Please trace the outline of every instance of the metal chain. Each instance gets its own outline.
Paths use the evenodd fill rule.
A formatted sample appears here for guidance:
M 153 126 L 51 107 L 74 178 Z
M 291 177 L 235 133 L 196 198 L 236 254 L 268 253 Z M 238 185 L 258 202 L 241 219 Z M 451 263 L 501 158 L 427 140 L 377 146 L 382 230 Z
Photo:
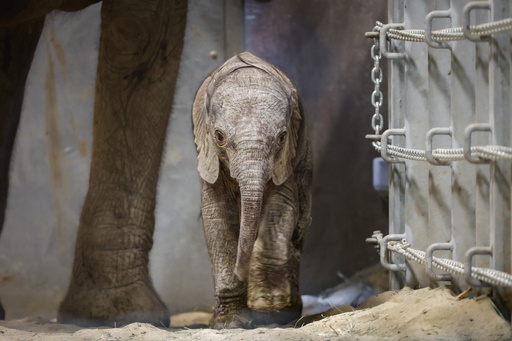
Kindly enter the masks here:
M 379 38 L 377 36 L 374 40 L 374 44 L 371 48 L 371 56 L 374 61 L 374 66 L 371 73 L 371 78 L 375 86 L 371 96 L 371 103 L 375 108 L 375 112 L 371 120 L 371 125 L 377 138 L 383 129 L 383 117 L 380 112 L 383 102 L 383 96 L 380 88 L 383 78 L 383 74 L 380 66 L 381 54 L 379 42 Z M 470 148 L 472 155 L 489 160 L 508 159 L 512 159 L 512 148 L 504 146 L 479 146 Z M 512 18 L 509 18 L 501 20 L 469 27 L 472 35 L 481 36 L 487 36 L 493 34 L 512 30 Z M 389 39 L 395 39 L 416 42 L 425 42 L 425 31 L 417 29 L 405 30 L 389 29 L 386 36 Z M 391 156 L 420 161 L 426 161 L 425 151 L 388 145 L 388 154 Z M 436 41 L 448 41 L 465 39 L 463 32 L 461 27 L 444 29 L 432 32 L 432 39 Z M 464 159 L 463 149 L 438 149 L 432 151 L 433 157 L 439 161 L 456 161 Z M 378 21 L 372 32 L 379 32 L 384 25 Z M 379 141 L 373 141 L 373 145 L 376 150 L 381 152 L 381 145 Z
M 374 66 L 371 72 L 371 78 L 374 84 L 374 90 L 371 96 L 371 103 L 375 108 L 375 112 L 371 120 L 371 125 L 376 135 L 379 135 L 383 127 L 383 117 L 381 113 L 380 114 L 380 109 L 383 103 L 383 95 L 380 89 L 380 85 L 383 79 L 383 75 L 382 70 L 380 67 L 380 59 L 382 58 L 380 48 L 379 41 L 378 37 L 374 39 L 374 44 L 371 48 L 371 56 L 374 61 Z

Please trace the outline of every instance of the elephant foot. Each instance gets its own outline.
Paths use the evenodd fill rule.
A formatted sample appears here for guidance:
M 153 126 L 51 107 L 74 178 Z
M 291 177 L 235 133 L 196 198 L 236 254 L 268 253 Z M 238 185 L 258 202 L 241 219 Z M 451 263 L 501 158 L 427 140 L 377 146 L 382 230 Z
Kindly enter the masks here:
M 247 304 L 250 309 L 261 312 L 272 312 L 279 311 L 291 305 L 291 287 L 286 264 L 274 264 L 267 262 L 263 262 L 264 259 L 255 258 L 251 267 L 248 284 Z
M 285 325 L 300 318 L 301 314 L 301 306 L 299 307 L 288 307 L 279 311 L 269 312 L 258 312 L 247 308 L 240 310 L 230 312 L 226 314 L 220 314 L 216 309 L 209 323 L 210 328 L 215 329 L 234 329 L 238 328 L 249 329 L 255 328 L 259 326 L 276 324 Z
M 247 304 L 250 309 L 261 312 L 271 312 L 278 311 L 290 305 L 290 286 L 288 282 L 280 287 L 276 288 L 261 287 L 250 288 L 248 294 L 248 300 Z
M 79 286 L 72 284 L 64 300 L 59 307 L 58 318 L 59 323 L 73 324 L 86 327 L 97 326 L 108 326 L 117 327 L 135 322 L 148 323 L 160 327 L 169 327 L 170 319 L 168 311 L 165 305 L 158 296 L 153 288 L 145 282 L 140 281 L 130 285 L 117 288 L 102 288 L 87 286 Z
M 248 306 L 252 311 L 252 317 L 254 325 L 260 325 L 279 324 L 281 325 L 289 323 L 294 320 L 300 318 L 302 310 L 302 303 L 300 294 L 297 290 L 291 291 L 289 282 L 285 282 L 277 287 L 268 287 L 264 286 L 254 287 L 250 286 L 248 294 Z
M 255 326 L 276 324 L 285 325 L 295 321 L 301 317 L 302 306 L 298 307 L 288 307 L 278 311 L 270 312 L 266 312 L 252 311 L 252 319 Z
M 302 303 L 299 297 L 299 302 L 278 311 L 266 312 L 262 312 L 256 311 L 246 308 L 238 310 L 234 310 L 228 311 L 222 308 L 216 308 L 210 321 L 209 326 L 213 329 L 234 329 L 238 328 L 251 329 L 258 326 L 276 324 L 285 325 L 298 319 L 301 317 L 302 307 Z
M 215 309 L 215 310 L 209 324 L 210 328 L 215 329 L 234 329 L 239 328 L 250 329 L 255 327 L 252 320 L 251 311 L 247 308 L 242 309 L 238 310 L 233 310 L 227 311 L 224 307 L 219 307 Z

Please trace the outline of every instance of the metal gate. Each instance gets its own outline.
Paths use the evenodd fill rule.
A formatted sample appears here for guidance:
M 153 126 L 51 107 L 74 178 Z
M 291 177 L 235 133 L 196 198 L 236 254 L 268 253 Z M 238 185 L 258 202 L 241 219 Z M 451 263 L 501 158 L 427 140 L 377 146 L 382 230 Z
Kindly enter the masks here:
M 373 241 L 379 242 L 382 264 L 392 271 L 391 284 L 393 288 L 435 286 L 451 282 L 456 292 L 472 287 L 476 293 L 491 290 L 496 303 L 508 314 L 512 305 L 511 251 L 511 182 L 512 178 L 511 117 L 512 80 L 511 59 L 511 1 L 500 0 L 490 1 L 440 0 L 436 1 L 388 0 L 389 24 L 378 23 L 371 36 L 377 45 L 371 49 L 376 64 L 371 78 L 377 86 L 371 100 L 377 110 L 371 123 L 376 132 L 368 137 L 390 166 L 389 195 L 389 235 L 374 234 Z M 388 62 L 389 72 L 384 76 L 388 82 L 389 127 L 384 131 L 379 110 L 383 97 L 378 88 L 383 75 L 379 71 L 380 53 Z

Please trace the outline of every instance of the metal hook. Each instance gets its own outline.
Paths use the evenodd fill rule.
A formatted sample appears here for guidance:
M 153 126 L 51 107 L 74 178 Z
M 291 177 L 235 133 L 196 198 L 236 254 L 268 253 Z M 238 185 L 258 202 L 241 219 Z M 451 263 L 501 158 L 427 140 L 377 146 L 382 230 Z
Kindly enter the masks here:
M 432 244 L 428 247 L 426 251 L 427 263 L 427 273 L 430 278 L 436 281 L 450 281 L 452 277 L 451 274 L 438 274 L 434 273 L 432 269 L 433 265 L 433 252 L 439 250 L 446 250 L 453 251 L 454 244 L 452 240 L 448 243 L 436 243 Z
M 465 129 L 464 136 L 464 156 L 467 161 L 471 163 L 478 164 L 489 163 L 489 160 L 484 160 L 480 158 L 471 156 L 471 136 L 474 131 L 489 131 L 492 135 L 492 126 L 487 123 L 475 123 L 470 125 Z
M 469 40 L 473 42 L 482 42 L 489 41 L 490 37 L 488 36 L 475 36 L 471 34 L 470 27 L 470 15 L 472 10 L 477 9 L 486 9 L 490 11 L 492 10 L 492 6 L 491 2 L 485 1 L 475 1 L 467 4 L 463 9 L 463 23 L 462 30 L 465 37 Z
M 450 163 L 446 162 L 442 162 L 435 159 L 432 152 L 433 148 L 433 144 L 432 142 L 434 135 L 447 135 L 452 136 L 452 129 L 451 127 L 443 128 L 445 127 L 441 128 L 433 128 L 428 131 L 426 135 L 426 153 L 425 155 L 428 162 L 434 165 L 446 165 Z
M 445 48 L 449 49 L 450 45 L 446 43 L 437 42 L 432 39 L 432 22 L 434 18 L 450 18 L 451 20 L 452 14 L 450 9 L 445 11 L 433 11 L 428 14 L 425 19 L 425 40 L 428 45 L 433 48 Z
M 395 135 L 406 136 L 406 130 L 404 129 L 388 129 L 382 133 L 381 138 L 381 155 L 384 160 L 390 163 L 405 163 L 405 161 L 389 156 L 388 151 L 388 139 L 390 135 Z
M 465 278 L 467 283 L 472 286 L 483 287 L 488 287 L 492 284 L 485 283 L 478 280 L 473 279 L 471 275 L 472 273 L 472 260 L 473 256 L 478 254 L 485 255 L 489 255 L 492 257 L 493 252 L 492 251 L 492 247 L 472 247 L 466 252 L 465 257 Z
M 400 241 L 407 237 L 405 233 L 403 234 L 390 234 L 382 238 L 380 249 L 380 261 L 382 266 L 390 271 L 405 271 L 406 269 L 405 264 L 392 264 L 387 261 L 387 253 L 388 249 L 387 245 L 389 241 Z
M 388 50 L 387 41 L 386 36 L 387 38 L 387 31 L 392 28 L 395 29 L 404 29 L 404 23 L 391 23 L 383 26 L 380 31 L 380 50 L 383 56 L 389 59 L 401 59 L 405 58 L 405 53 L 403 52 L 389 52 Z

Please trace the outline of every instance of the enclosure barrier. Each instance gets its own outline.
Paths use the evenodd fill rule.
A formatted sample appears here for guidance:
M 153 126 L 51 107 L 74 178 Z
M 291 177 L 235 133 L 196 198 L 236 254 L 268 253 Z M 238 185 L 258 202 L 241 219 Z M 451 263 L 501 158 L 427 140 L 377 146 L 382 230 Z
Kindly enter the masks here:
M 479 286 L 485 286 L 489 284 L 500 286 L 512 287 L 512 275 L 504 272 L 486 268 L 472 267 L 472 253 L 466 253 L 466 263 L 464 264 L 450 259 L 438 258 L 433 256 L 433 251 L 440 249 L 452 250 L 453 243 L 439 244 L 432 244 L 425 252 L 411 248 L 406 239 L 398 241 L 393 239 L 404 237 L 406 235 L 388 235 L 386 240 L 383 239 L 383 234 L 379 231 L 375 231 L 371 238 L 367 238 L 367 243 L 375 244 L 381 256 L 381 263 L 383 267 L 391 271 L 405 271 L 405 264 L 390 264 L 387 259 L 387 255 L 386 251 L 391 251 L 404 256 L 407 260 L 422 264 L 427 267 L 428 274 L 432 279 L 440 281 L 445 281 L 449 280 L 451 274 L 465 277 L 470 285 Z M 434 274 L 433 267 L 449 273 L 445 275 Z M 481 251 L 491 253 L 490 248 L 486 248 Z M 474 281 L 479 279 L 479 283 Z
M 509 318 L 512 306 L 511 201 L 512 160 L 511 134 L 512 86 L 511 38 L 512 24 L 510 1 L 475 1 L 453 0 L 424 1 L 388 0 L 388 24 L 377 23 L 372 32 L 366 34 L 375 41 L 371 51 L 374 66 L 370 75 L 375 87 L 370 100 L 375 109 L 371 122 L 374 133 L 366 136 L 390 167 L 389 192 L 389 235 L 383 236 L 378 230 L 367 241 L 378 246 L 383 266 L 391 271 L 391 288 L 437 286 L 449 281 L 457 292 L 474 286 L 476 294 L 491 291 L 495 303 Z M 380 88 L 384 77 L 380 64 L 382 55 L 388 59 L 388 88 L 389 128 L 385 130 L 381 110 L 384 98 Z

